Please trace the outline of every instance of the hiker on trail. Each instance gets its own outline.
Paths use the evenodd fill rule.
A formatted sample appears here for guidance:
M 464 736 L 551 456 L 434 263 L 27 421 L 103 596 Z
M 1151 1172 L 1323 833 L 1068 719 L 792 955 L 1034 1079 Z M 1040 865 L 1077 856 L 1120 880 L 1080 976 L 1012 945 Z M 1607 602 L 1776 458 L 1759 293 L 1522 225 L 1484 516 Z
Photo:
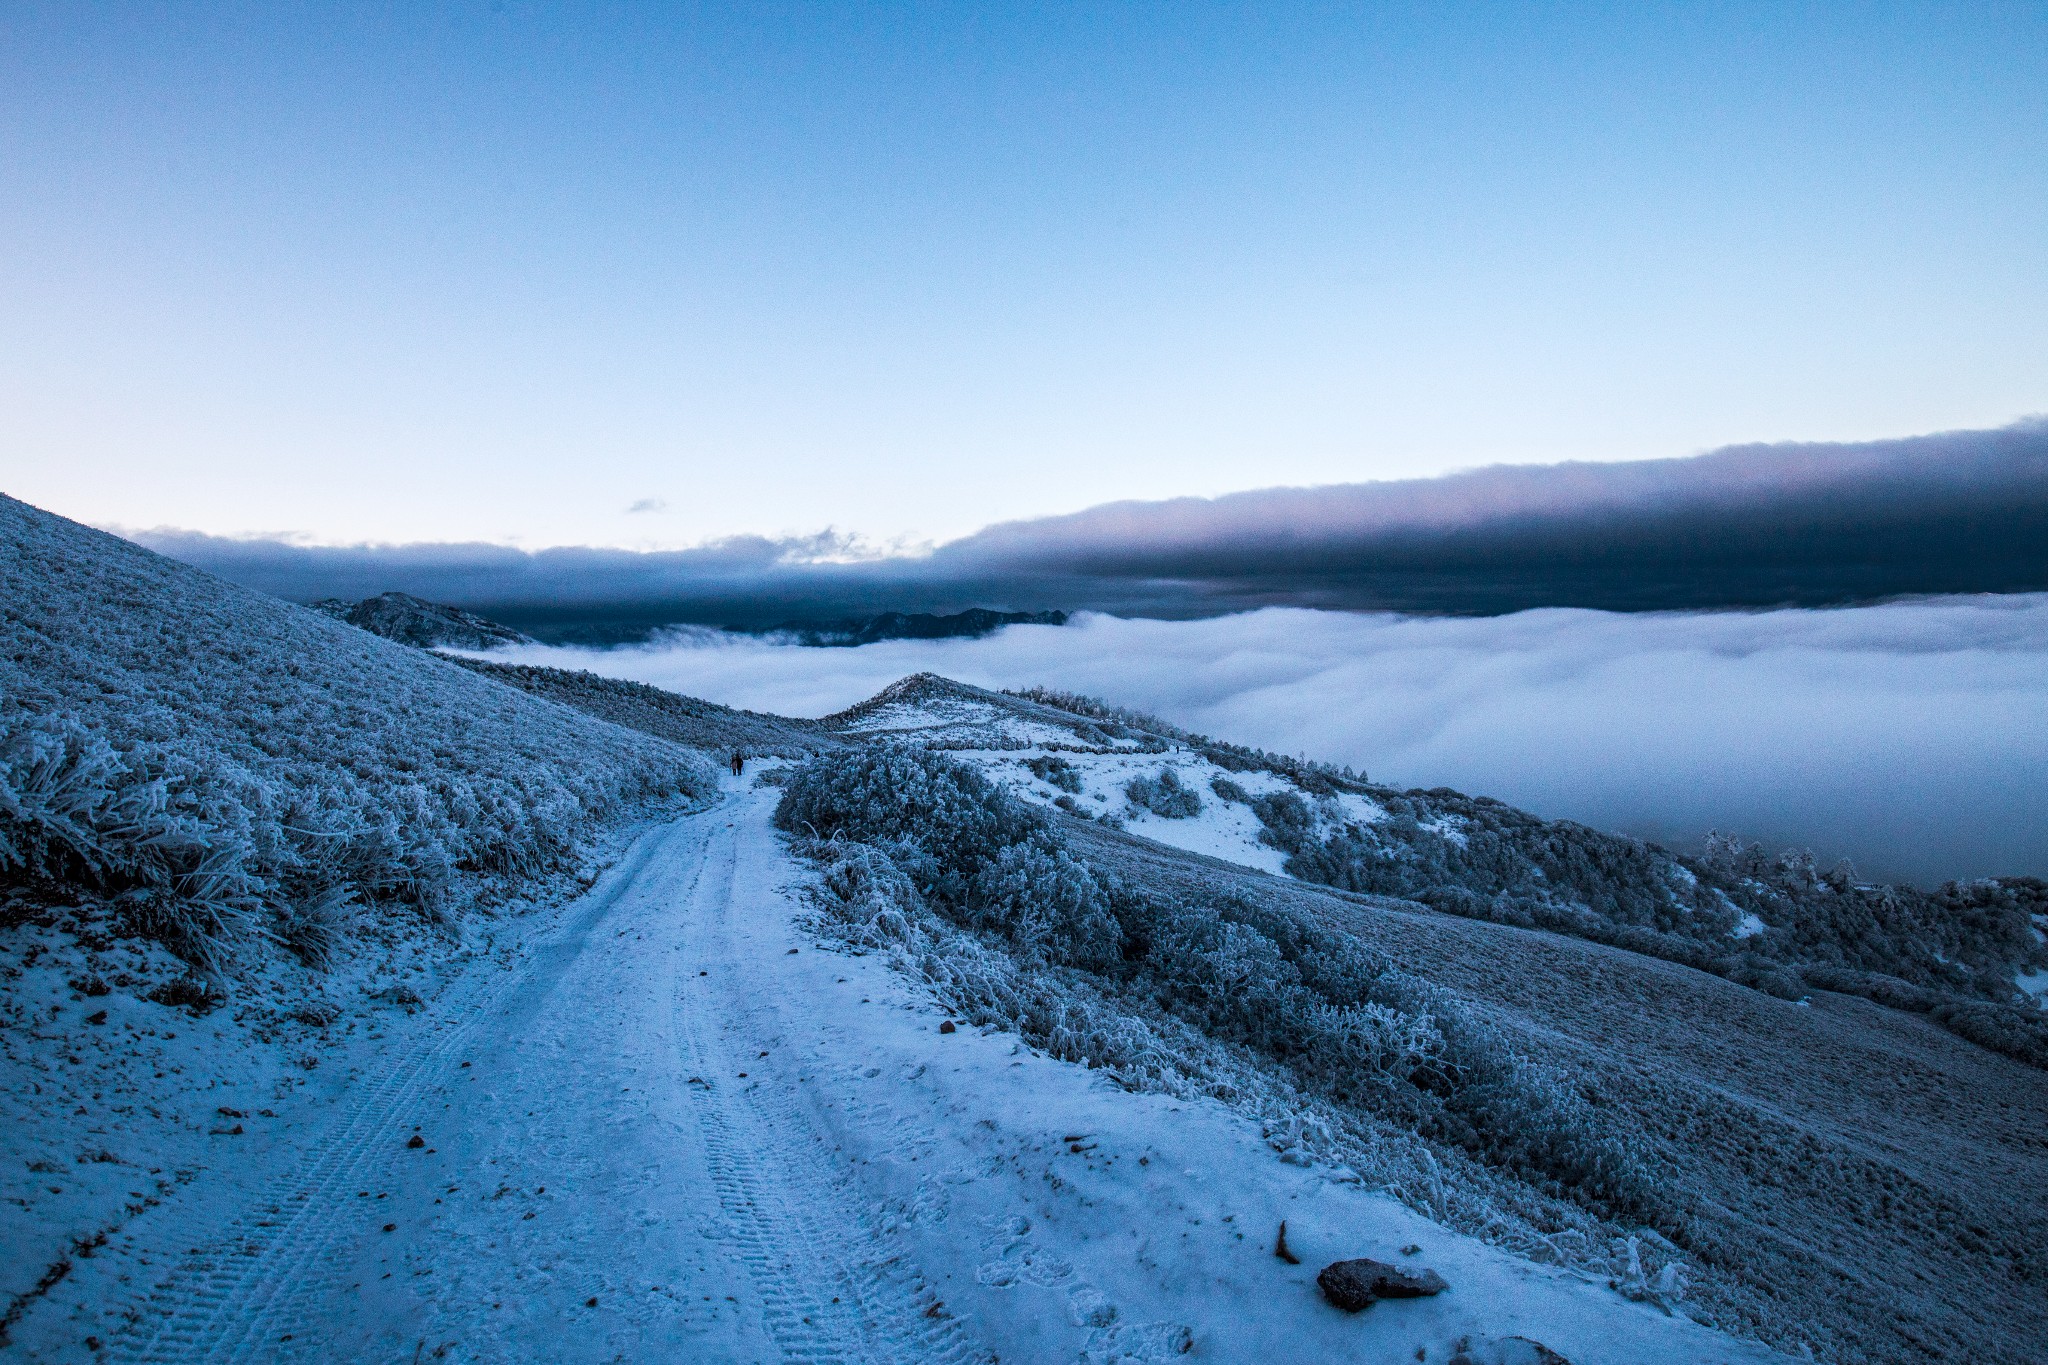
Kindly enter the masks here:
M 742 776 L 744 771 L 745 755 L 737 750 L 732 754 L 731 763 L 732 774 L 736 777 Z

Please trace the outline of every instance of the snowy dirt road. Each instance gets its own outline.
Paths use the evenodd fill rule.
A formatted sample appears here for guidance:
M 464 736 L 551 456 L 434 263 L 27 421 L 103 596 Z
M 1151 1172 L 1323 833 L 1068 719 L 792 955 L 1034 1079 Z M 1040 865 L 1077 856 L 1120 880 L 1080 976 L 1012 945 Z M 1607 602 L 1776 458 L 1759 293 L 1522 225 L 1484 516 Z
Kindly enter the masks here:
M 734 790 L 719 808 L 650 830 L 513 973 L 441 1005 L 229 1221 L 205 1227 L 167 1215 L 136 1231 L 159 1245 L 127 1256 L 128 1285 L 82 1277 L 76 1292 L 126 1296 L 139 1311 L 96 1353 L 49 1336 L 32 1358 L 137 1361 L 1062 1361 L 1446 1359 L 1457 1337 L 1528 1334 L 1579 1363 L 1762 1361 L 1765 1353 L 1435 1227 L 1382 1197 L 1278 1161 L 1253 1126 L 1215 1105 L 1124 1093 L 1097 1074 L 1030 1055 L 1005 1034 L 941 1033 L 938 1009 L 879 960 L 822 951 L 801 931 L 795 868 L 767 827 L 773 791 Z M 1315 1267 L 1344 1255 L 1395 1257 L 1409 1244 L 1452 1282 L 1449 1294 L 1345 1316 L 1316 1297 Z M 1291 1266 L 1270 1254 L 1281 1217 L 1304 1264 Z

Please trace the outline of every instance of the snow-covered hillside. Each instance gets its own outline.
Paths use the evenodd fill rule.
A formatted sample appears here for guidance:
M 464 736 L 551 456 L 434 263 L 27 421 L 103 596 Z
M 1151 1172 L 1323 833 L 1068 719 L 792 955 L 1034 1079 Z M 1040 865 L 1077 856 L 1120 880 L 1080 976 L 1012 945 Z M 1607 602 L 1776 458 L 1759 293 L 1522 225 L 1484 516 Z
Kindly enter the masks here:
M 862 739 L 911 736 L 930 747 L 1001 751 L 1035 746 L 1070 747 L 1116 751 L 1146 751 L 1168 747 L 1156 737 L 1110 721 L 1101 721 L 1028 701 L 964 686 L 930 674 L 917 674 L 899 681 L 869 699 L 820 720 L 825 728 Z
M 1261 1129 L 1218 1100 L 1133 1094 L 997 1031 L 955 1026 L 926 990 L 879 958 L 818 951 L 787 856 L 767 824 L 775 792 L 736 789 L 723 808 L 648 831 L 616 870 L 535 937 L 505 945 L 500 972 L 466 974 L 414 1014 L 392 1011 L 329 1045 L 322 1073 L 257 1108 L 233 1059 L 234 1034 L 207 1028 L 179 1059 L 231 1072 L 208 1097 L 247 1111 L 181 1137 L 182 1178 L 51 1287 L 14 1326 L 16 1350 L 35 1361 L 647 1361 L 1078 1362 L 1084 1365 L 1362 1360 L 1757 1365 L 1777 1357 L 1574 1275 L 1446 1230 L 1339 1170 L 1285 1160 Z M 1317 1290 L 1321 1267 L 1357 1255 L 1437 1272 L 1450 1286 L 1441 1295 L 1342 1312 Z M 141 1179 L 126 1151 L 96 1169 L 52 1151 L 53 1182 L 97 1169 Z M 1294 1262 L 1275 1255 L 1283 1224 Z
M 0 1170 L 0 1285 L 12 1319 L 48 1278 L 128 1222 L 264 1140 L 265 1113 L 333 1077 L 318 1070 L 333 1038 L 385 1027 L 499 942 L 498 922 L 579 892 L 594 869 L 593 855 L 623 822 L 701 802 L 716 791 L 714 769 L 697 753 L 480 678 L 451 662 L 223 582 L 104 534 L 0 497 L 0 1120 L 11 1140 Z
M 1251 799 L 1299 791 L 1286 777 L 1265 771 L 1231 772 L 1198 752 L 1178 747 L 1162 753 L 1126 749 L 1099 753 L 1037 747 L 1019 752 L 1008 749 L 974 754 L 991 776 L 1028 801 L 1088 815 L 1173 847 L 1283 875 L 1288 854 L 1261 837 L 1266 827 L 1252 808 Z M 1387 818 L 1384 811 L 1367 797 L 1355 793 L 1331 793 L 1318 802 L 1317 815 L 1330 825 L 1366 824 Z M 1155 804 L 1168 807 L 1162 812 L 1131 797 L 1132 784 L 1158 784 L 1165 773 L 1173 773 L 1173 785 L 1193 798 Z
M 11 500 L 0 498 L 0 861 L 37 894 L 97 893 L 194 961 L 210 962 L 237 945 L 279 938 L 311 960 L 325 956 L 357 904 L 406 904 L 442 916 L 493 876 L 531 876 L 565 856 L 581 830 L 640 801 L 710 791 L 713 769 L 696 753 L 481 679 L 444 658 L 392 644 Z
M 1395 896 L 1466 917 L 1572 934 L 1698 967 L 1794 1000 L 1816 987 L 1853 992 L 1932 1016 L 1972 1040 L 2048 1067 L 2048 1019 L 2040 1016 L 2030 984 L 2048 967 L 2048 886 L 2027 877 L 1951 884 L 1934 891 L 1861 885 L 1843 869 L 1823 871 L 1805 854 L 1771 855 L 1733 840 L 1718 840 L 1699 858 L 1445 789 L 1403 790 L 1371 784 L 1356 774 L 1190 734 L 1162 722 L 1059 693 L 998 694 L 919 674 L 821 724 L 851 738 L 909 740 L 966 757 L 1023 798 L 1192 852 L 1349 891 Z

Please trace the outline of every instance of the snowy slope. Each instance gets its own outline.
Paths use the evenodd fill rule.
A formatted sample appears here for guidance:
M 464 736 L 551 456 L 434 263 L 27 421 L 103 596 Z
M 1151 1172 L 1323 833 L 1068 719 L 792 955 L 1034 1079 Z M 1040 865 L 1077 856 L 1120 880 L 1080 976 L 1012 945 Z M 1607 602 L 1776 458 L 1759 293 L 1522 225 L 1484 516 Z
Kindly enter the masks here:
M 485 680 L 445 659 L 390 643 L 3 497 L 0 501 L 0 866 L 42 878 L 46 891 L 151 892 L 153 921 L 204 957 L 338 915 L 351 903 L 408 903 L 438 914 L 478 893 L 480 877 L 534 874 L 562 856 L 581 830 L 641 801 L 711 789 L 711 767 L 696 753 Z
M 651 830 L 616 871 L 496 972 L 470 972 L 434 1004 L 344 1048 L 360 1082 L 286 1105 L 242 1135 L 204 1139 L 241 1159 L 231 1181 L 194 1183 L 137 1219 L 33 1306 L 14 1334 L 28 1360 L 694 1360 L 1296 1361 L 1449 1359 L 1458 1339 L 1536 1338 L 1578 1364 L 1765 1361 L 1766 1354 L 1585 1282 L 1440 1230 L 1383 1197 L 1280 1159 L 1256 1128 L 1215 1103 L 1126 1094 L 1086 1071 L 1032 1055 L 1003 1034 L 941 1033 L 937 1009 L 879 960 L 821 951 L 802 931 L 791 866 L 766 826 L 771 794 L 738 792 L 726 808 Z M 1355 1317 L 1323 1303 L 1312 1280 L 1322 1261 L 1352 1255 L 1403 1258 L 1450 1280 L 1439 1299 L 1383 1303 Z M 1281 1218 L 1301 1266 L 1271 1254 Z
M 1280 873 L 1286 855 L 1258 838 L 1263 825 L 1244 803 L 1227 801 L 1214 794 L 1214 779 L 1234 780 L 1252 797 L 1295 788 L 1272 772 L 1231 770 L 1172 740 L 1112 721 L 1100 721 L 1010 695 L 989 693 L 925 673 L 904 679 L 865 702 L 822 720 L 820 725 L 853 739 L 908 739 L 955 752 L 982 765 L 990 775 L 1034 804 L 1063 806 L 1092 818 L 1110 817 L 1132 831 L 1170 845 L 1271 872 Z M 1131 779 L 1153 777 L 1170 768 L 1199 797 L 1203 808 L 1193 817 L 1168 819 L 1130 802 L 1125 790 Z M 1327 809 L 1328 818 L 1369 822 L 1383 815 L 1368 799 L 1345 793 Z M 1052 784 L 1031 769 L 1049 759 L 1073 772 L 1077 788 Z
M 0 497 L 0 1111 L 9 1144 L 0 1166 L 0 1302 L 20 1306 L 77 1251 L 217 1170 L 212 1130 L 240 1128 L 234 1148 L 261 1147 L 279 1104 L 335 1074 L 320 1070 L 333 1038 L 384 1027 L 471 957 L 489 952 L 501 920 L 574 893 L 614 825 L 715 793 L 713 769 L 695 752 L 478 677 L 453 663 L 226 583 L 107 535 Z
M 1159 739 L 1114 723 L 1104 723 L 1031 702 L 967 687 L 931 674 L 916 674 L 897 682 L 870 699 L 819 721 L 823 727 L 851 737 L 876 738 L 915 736 L 920 742 L 939 747 L 995 751 L 1033 746 L 1068 747 L 1122 751 L 1156 750 L 1166 747 Z
M 1971 1041 L 2048 1068 L 2048 1019 L 2037 1010 L 2048 946 L 2035 921 L 2048 919 L 2048 888 L 2030 877 L 1954 883 L 1936 889 L 1866 886 L 1796 850 L 1779 854 L 1717 837 L 1699 858 L 1445 789 L 1401 790 L 1368 783 L 1355 774 L 1192 735 L 1165 723 L 1059 693 L 1000 694 L 920 673 L 819 724 L 857 740 L 905 740 L 957 753 L 1020 795 L 1181 849 L 1354 892 L 1418 900 L 1459 915 L 1580 936 L 1696 966 L 1795 1000 L 1817 985 L 1929 1014 Z M 1130 784 L 1170 773 L 1195 802 L 1150 802 L 1129 794 Z
M 1288 780 L 1267 772 L 1232 772 L 1192 750 L 1176 749 L 1163 753 L 1120 751 L 1095 753 L 1035 748 L 1024 750 L 966 751 L 994 778 L 1034 804 L 1053 806 L 1066 794 L 1093 818 L 1113 817 L 1125 830 L 1170 846 L 1282 875 L 1287 854 L 1260 839 L 1264 826 L 1247 803 L 1218 796 L 1213 785 L 1220 779 L 1253 797 L 1297 790 Z M 1197 794 L 1201 807 L 1194 815 L 1169 817 L 1133 803 L 1126 792 L 1133 779 L 1154 779 L 1171 770 L 1181 785 Z M 1327 797 L 1322 816 L 1329 822 L 1363 824 L 1384 818 L 1384 812 L 1367 798 L 1349 792 Z M 1071 768 L 1080 789 L 1072 794 L 1051 786 L 1029 766 L 1033 760 L 1057 759 Z

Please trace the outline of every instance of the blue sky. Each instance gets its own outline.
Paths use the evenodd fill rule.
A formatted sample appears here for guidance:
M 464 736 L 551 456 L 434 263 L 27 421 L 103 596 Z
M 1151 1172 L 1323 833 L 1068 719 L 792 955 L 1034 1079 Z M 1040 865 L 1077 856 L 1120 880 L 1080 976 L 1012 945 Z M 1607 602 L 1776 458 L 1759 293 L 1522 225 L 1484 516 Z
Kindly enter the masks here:
M 97 523 L 365 540 L 676 546 L 730 533 L 842 529 L 916 541 L 1111 500 L 1421 475 L 1484 463 L 1665 457 L 1752 439 L 1855 440 L 2003 423 L 2048 403 L 2048 6 L 799 6 L 503 5 L 308 7 L 9 6 L 0 20 L 0 489 Z

